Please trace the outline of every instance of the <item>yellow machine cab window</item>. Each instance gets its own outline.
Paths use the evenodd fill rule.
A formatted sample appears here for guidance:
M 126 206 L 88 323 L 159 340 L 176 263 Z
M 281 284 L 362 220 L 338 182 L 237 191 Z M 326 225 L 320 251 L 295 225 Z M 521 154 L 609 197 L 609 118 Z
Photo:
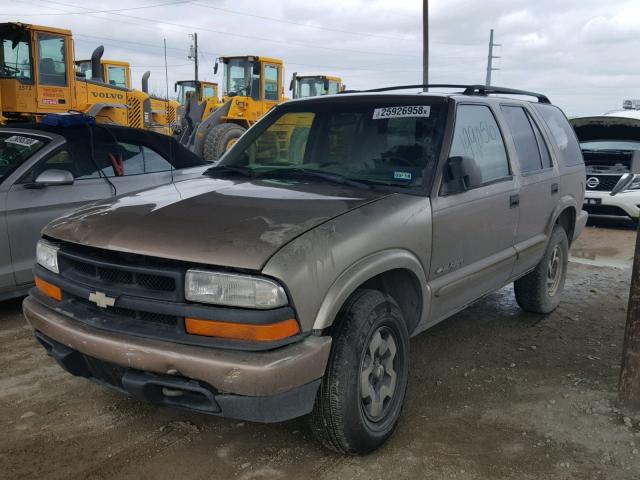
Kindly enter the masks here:
M 67 86 L 66 42 L 63 36 L 45 33 L 37 33 L 39 64 L 39 80 L 41 85 L 63 86 Z
M 2 45 L 0 52 L 0 78 L 14 78 L 24 83 L 33 83 L 33 73 L 32 60 L 30 50 L 30 41 L 28 31 L 23 31 L 4 29 L 0 33 L 0 41 Z

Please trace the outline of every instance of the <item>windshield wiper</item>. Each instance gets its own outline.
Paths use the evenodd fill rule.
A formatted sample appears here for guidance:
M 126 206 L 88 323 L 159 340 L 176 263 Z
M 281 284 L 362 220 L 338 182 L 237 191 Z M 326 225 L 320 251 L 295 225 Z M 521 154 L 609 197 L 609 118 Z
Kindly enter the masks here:
M 257 176 L 260 178 L 276 178 L 281 177 L 306 178 L 316 178 L 338 184 L 370 189 L 373 188 L 374 182 L 370 182 L 363 180 L 353 180 L 338 174 L 331 173 L 300 167 L 294 167 L 290 168 L 278 168 L 272 169 L 262 172 Z
M 234 173 L 249 178 L 255 178 L 256 176 L 252 168 L 239 166 L 222 165 L 218 165 L 209 168 L 203 172 L 203 175 L 214 176 L 218 173 Z

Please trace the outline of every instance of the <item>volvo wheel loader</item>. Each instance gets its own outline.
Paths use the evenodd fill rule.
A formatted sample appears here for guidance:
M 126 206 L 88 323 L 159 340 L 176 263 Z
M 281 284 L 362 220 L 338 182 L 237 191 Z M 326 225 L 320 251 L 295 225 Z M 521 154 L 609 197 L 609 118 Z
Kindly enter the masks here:
M 147 93 L 104 82 L 101 58 L 104 49 L 100 46 L 94 51 L 91 61 L 91 79 L 76 73 L 72 34 L 70 30 L 18 23 L 1 23 L 0 30 L 0 123 L 39 121 L 47 114 L 77 111 L 95 117 L 98 122 L 118 124 L 132 127 L 148 129 L 170 134 L 177 119 L 177 102 L 153 99 Z
M 346 86 L 342 83 L 342 79 L 339 77 L 324 75 L 300 76 L 294 71 L 290 84 L 289 89 L 292 93 L 293 99 L 325 95 L 336 94 L 344 90 Z
M 181 142 L 205 160 L 215 161 L 232 146 L 245 130 L 277 104 L 285 100 L 283 96 L 283 62 L 277 59 L 254 56 L 231 56 L 219 58 L 215 65 L 214 72 L 216 73 L 220 64 L 224 66 L 222 99 L 208 116 L 204 116 L 197 108 L 185 108 L 183 128 L 178 135 Z M 196 104 L 196 97 L 190 105 Z

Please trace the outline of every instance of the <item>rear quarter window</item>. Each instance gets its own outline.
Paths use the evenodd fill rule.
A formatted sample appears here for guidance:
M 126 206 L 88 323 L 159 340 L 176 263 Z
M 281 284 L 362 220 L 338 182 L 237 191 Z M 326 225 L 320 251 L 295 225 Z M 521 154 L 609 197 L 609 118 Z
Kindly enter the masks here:
M 560 109 L 554 106 L 545 104 L 535 104 L 535 108 L 542 117 L 550 131 L 560 153 L 560 158 L 565 166 L 574 166 L 584 164 L 582 153 L 575 134 L 566 117 Z

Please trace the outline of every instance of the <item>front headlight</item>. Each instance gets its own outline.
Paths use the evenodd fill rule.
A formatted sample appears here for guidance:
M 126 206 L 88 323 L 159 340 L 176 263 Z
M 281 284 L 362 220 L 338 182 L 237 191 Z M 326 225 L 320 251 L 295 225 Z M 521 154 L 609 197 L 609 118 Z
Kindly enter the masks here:
M 187 271 L 185 282 L 185 298 L 190 301 L 246 308 L 263 309 L 277 308 L 287 304 L 287 297 L 283 287 L 271 280 L 255 276 L 191 269 Z
M 59 274 L 58 259 L 58 253 L 59 247 L 45 240 L 42 239 L 38 241 L 36 249 L 36 259 L 38 264 L 50 271 Z
M 640 175 L 635 174 L 632 182 L 629 186 L 625 191 L 632 190 L 636 190 L 640 189 Z

